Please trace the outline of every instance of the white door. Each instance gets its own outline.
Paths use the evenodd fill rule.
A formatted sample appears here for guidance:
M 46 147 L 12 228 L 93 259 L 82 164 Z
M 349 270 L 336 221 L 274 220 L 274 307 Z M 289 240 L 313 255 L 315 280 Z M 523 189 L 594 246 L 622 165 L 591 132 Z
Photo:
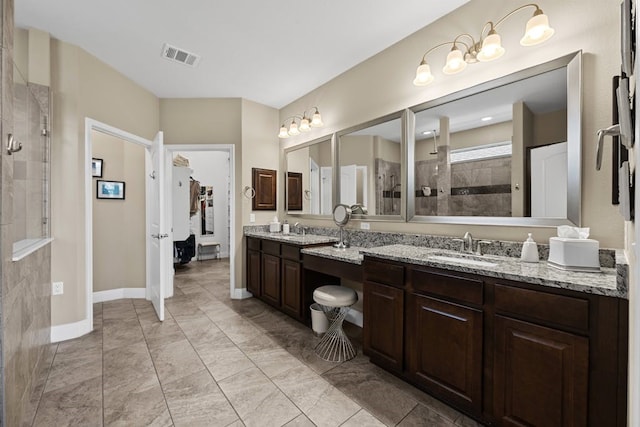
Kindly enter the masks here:
M 321 199 L 321 205 L 320 207 L 322 215 L 331 215 L 333 210 L 332 201 L 332 167 L 321 167 L 320 170 L 321 179 L 320 183 Z
M 158 132 L 151 146 L 147 149 L 149 154 L 150 166 L 146 171 L 150 171 L 147 176 L 147 219 L 148 223 L 147 250 L 148 281 L 147 286 L 148 291 L 147 299 L 151 300 L 159 320 L 164 321 L 164 301 L 166 273 L 166 247 L 169 241 L 169 236 L 165 216 L 165 192 L 164 171 L 165 165 L 164 161 L 163 132 Z
M 347 165 L 340 168 L 340 203 L 351 206 L 357 203 L 357 179 L 356 181 L 357 168 L 355 164 L 351 165 Z
M 310 177 L 309 178 L 310 200 L 310 214 L 320 214 L 320 174 L 319 167 L 315 161 L 311 158 L 309 158 Z
M 567 214 L 567 143 L 565 142 L 530 149 L 531 175 L 531 192 L 531 217 L 554 218 L 566 218 Z

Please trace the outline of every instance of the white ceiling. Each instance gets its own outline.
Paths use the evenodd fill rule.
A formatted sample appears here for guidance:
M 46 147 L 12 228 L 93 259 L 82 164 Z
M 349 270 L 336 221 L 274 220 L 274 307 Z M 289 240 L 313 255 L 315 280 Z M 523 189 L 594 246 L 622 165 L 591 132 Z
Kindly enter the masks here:
M 48 32 L 55 38 L 80 46 L 137 83 L 162 98 L 225 97 L 240 97 L 278 108 L 282 107 L 460 6 L 469 0 L 324 0 L 312 2 L 289 0 L 262 1 L 258 0 L 120 0 L 98 1 L 76 0 L 15 0 L 16 26 L 23 28 L 35 28 Z M 164 42 L 203 57 L 196 69 L 161 58 L 160 54 Z M 415 52 L 416 61 L 425 52 Z M 429 40 L 425 40 L 425 51 L 429 46 Z

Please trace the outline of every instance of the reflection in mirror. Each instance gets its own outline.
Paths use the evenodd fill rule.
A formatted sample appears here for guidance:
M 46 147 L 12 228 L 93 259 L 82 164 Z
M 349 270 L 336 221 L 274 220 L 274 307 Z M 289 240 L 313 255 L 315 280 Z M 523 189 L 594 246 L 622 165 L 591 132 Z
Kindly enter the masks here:
M 416 216 L 461 217 L 528 217 L 545 220 L 578 221 L 569 214 L 580 209 L 570 203 L 570 182 L 579 182 L 579 170 L 569 162 L 568 152 L 579 152 L 580 138 L 569 138 L 569 125 L 580 127 L 579 93 L 572 93 L 577 85 L 568 78 L 568 59 L 562 58 L 565 66 L 538 67 L 537 71 L 486 90 L 486 85 L 475 93 L 473 87 L 462 97 L 449 96 L 444 102 L 432 101 L 429 107 L 415 114 L 415 143 L 413 152 L 414 172 L 414 210 Z M 578 156 L 572 163 L 581 163 Z
M 201 227 L 201 235 L 214 235 L 214 224 L 213 187 L 211 186 L 202 185 L 200 188 L 200 198 L 199 196 L 201 219 L 200 217 Z
M 391 215 L 396 216 L 401 215 L 403 190 L 401 186 L 402 166 L 401 129 L 402 121 L 398 113 L 393 119 L 386 118 L 381 122 L 361 129 L 339 135 L 339 203 L 350 206 L 354 214 L 385 216 Z
M 333 207 L 332 193 L 333 179 L 332 145 L 331 139 L 327 138 L 297 147 L 293 147 L 285 151 L 285 157 L 287 173 L 287 212 L 296 214 L 331 215 Z

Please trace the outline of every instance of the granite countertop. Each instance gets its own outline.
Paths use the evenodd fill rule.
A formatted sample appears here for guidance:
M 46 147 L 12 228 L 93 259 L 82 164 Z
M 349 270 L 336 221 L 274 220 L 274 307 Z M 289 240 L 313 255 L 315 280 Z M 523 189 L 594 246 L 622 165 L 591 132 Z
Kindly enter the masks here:
M 448 256 L 466 256 L 459 253 L 445 250 L 397 244 L 365 249 L 361 247 L 360 252 L 366 256 L 412 264 L 430 266 L 455 271 L 517 281 L 545 286 L 614 297 L 627 298 L 627 288 L 624 280 L 620 280 L 615 268 L 602 268 L 600 272 L 587 273 L 561 270 L 548 266 L 544 260 L 537 263 L 526 263 L 517 258 L 485 255 L 481 256 L 467 255 L 470 263 L 458 262 Z M 438 260 L 438 256 L 447 258 Z
M 301 246 L 339 242 L 338 238 L 329 236 L 315 235 L 308 234 L 304 235 L 296 234 L 283 234 L 279 232 L 275 233 L 259 231 L 245 231 L 245 236 L 253 237 L 281 242 L 289 243 Z
M 332 246 L 318 246 L 320 247 L 306 248 L 301 251 L 303 254 L 310 255 L 341 261 L 359 265 L 361 266 L 364 256 L 359 252 L 365 248 L 358 247 L 340 248 L 335 248 Z

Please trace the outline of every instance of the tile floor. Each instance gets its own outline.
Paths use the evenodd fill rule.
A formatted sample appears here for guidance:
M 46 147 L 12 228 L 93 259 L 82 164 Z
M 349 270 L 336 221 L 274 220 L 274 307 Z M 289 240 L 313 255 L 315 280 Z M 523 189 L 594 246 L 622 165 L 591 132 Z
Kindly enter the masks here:
M 25 426 L 284 426 L 478 426 L 475 422 L 370 363 L 361 353 L 353 360 L 339 364 L 326 362 L 316 357 L 312 349 L 317 340 L 308 328 L 256 299 L 238 301 L 229 299 L 229 265 L 226 259 L 189 263 L 177 271 L 174 297 L 166 301 L 166 321 L 159 322 L 150 303 L 144 300 L 121 300 L 94 305 L 94 332 L 81 338 L 52 345 L 48 362 L 50 369 L 44 372 L 35 391 L 31 413 L 26 415 Z M 359 328 L 353 328 L 356 344 Z

